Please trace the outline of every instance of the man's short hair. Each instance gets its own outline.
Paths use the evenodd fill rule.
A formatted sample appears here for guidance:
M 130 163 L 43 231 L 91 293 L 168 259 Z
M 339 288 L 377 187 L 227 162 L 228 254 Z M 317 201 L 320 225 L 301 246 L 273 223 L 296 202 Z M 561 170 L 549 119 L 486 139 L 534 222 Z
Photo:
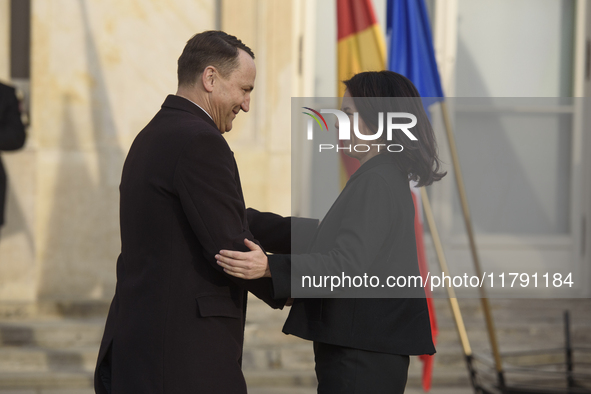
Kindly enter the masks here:
M 250 48 L 237 38 L 222 31 L 218 31 L 212 30 L 199 33 L 192 37 L 187 43 L 181 55 L 178 60 L 178 69 L 177 73 L 179 86 L 192 86 L 207 66 L 213 66 L 225 77 L 229 76 L 239 65 L 238 56 L 238 49 L 242 49 L 254 59 L 254 54 Z

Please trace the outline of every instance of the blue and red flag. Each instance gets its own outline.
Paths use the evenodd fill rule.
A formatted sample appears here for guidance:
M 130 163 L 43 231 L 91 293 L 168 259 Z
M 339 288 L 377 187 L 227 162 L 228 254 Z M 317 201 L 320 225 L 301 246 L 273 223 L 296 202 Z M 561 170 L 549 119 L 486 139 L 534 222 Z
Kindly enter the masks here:
M 387 0 L 387 25 L 388 69 L 403 75 L 410 79 L 417 88 L 422 98 L 426 108 L 433 103 L 443 100 L 443 92 L 436 62 L 431 29 L 426 6 L 424 0 Z M 416 188 L 412 188 L 415 207 L 415 232 L 419 265 L 424 280 L 428 271 L 423 239 L 423 227 L 420 194 Z M 425 391 L 429 391 L 431 386 L 434 356 L 422 355 L 420 358 L 423 363 L 423 373 L 422 386 Z M 435 344 L 438 330 L 433 301 L 428 291 L 427 296 L 433 340 Z

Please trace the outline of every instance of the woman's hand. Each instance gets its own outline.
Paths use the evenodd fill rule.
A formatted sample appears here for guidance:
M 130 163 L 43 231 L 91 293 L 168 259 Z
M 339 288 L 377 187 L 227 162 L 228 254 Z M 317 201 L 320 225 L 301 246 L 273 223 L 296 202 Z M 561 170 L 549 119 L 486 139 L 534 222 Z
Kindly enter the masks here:
M 257 244 L 245 238 L 244 243 L 251 251 L 245 252 L 222 250 L 215 257 L 217 262 L 224 270 L 227 274 L 244 279 L 257 279 L 263 277 L 272 277 L 269 269 L 267 256 Z

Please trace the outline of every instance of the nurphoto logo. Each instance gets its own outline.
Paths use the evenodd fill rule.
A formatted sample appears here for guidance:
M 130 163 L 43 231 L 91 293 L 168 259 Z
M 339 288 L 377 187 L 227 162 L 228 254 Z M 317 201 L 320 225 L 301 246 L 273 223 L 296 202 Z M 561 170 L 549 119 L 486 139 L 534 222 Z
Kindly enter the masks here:
M 322 114 L 332 114 L 336 115 L 339 127 L 338 139 L 342 141 L 351 140 L 351 126 L 349 117 L 344 111 L 333 109 L 321 109 L 317 111 L 309 107 L 301 107 L 312 112 L 301 112 L 309 117 L 307 124 L 307 140 L 313 140 L 314 120 L 321 130 L 328 129 L 328 124 Z M 405 112 L 387 112 L 385 117 L 386 119 L 386 137 L 387 141 L 392 141 L 392 135 L 397 130 L 402 131 L 411 141 L 418 141 L 409 129 L 413 128 L 417 123 L 417 119 L 415 115 Z M 344 150 L 360 152 L 366 152 L 370 150 L 372 146 L 376 146 L 379 152 L 383 147 L 390 152 L 402 152 L 403 146 L 399 144 L 371 143 L 373 144 L 357 144 L 345 146 L 341 146 L 332 144 L 319 144 L 319 152 L 334 150 L 337 152 Z M 382 137 L 384 130 L 384 112 L 378 112 L 378 130 L 373 134 L 364 134 L 359 131 L 359 112 L 353 112 L 353 131 L 357 139 L 365 141 L 375 141 Z M 403 123 L 395 123 L 393 119 L 409 119 L 411 122 Z

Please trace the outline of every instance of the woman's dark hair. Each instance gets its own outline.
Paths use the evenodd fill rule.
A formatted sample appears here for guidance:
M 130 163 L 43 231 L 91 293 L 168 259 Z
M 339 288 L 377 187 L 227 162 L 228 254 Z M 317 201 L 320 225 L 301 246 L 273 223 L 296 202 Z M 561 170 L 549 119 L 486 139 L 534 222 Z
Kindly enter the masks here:
M 232 71 L 238 67 L 238 49 L 242 49 L 254 59 L 254 54 L 250 48 L 237 38 L 222 31 L 211 30 L 196 34 L 188 41 L 181 55 L 178 60 L 178 66 L 177 73 L 179 86 L 192 86 L 195 82 L 197 78 L 204 70 L 208 66 L 214 66 L 226 78 Z
M 378 115 L 381 111 L 385 115 L 389 112 L 406 112 L 417 116 L 417 125 L 409 130 L 418 140 L 412 140 L 399 130 L 393 132 L 391 140 L 387 141 L 388 144 L 398 144 L 403 146 L 403 151 L 394 154 L 395 160 L 399 168 L 413 180 L 418 182 L 418 186 L 426 186 L 445 177 L 446 172 L 440 172 L 440 163 L 437 153 L 437 147 L 432 127 L 426 114 L 419 93 L 411 81 L 402 75 L 391 71 L 381 71 L 377 72 L 363 72 L 355 75 L 350 79 L 344 82 L 349 93 L 353 98 L 357 110 L 365 123 L 372 131 L 376 132 L 378 128 Z M 384 117 L 384 130 L 387 121 Z

